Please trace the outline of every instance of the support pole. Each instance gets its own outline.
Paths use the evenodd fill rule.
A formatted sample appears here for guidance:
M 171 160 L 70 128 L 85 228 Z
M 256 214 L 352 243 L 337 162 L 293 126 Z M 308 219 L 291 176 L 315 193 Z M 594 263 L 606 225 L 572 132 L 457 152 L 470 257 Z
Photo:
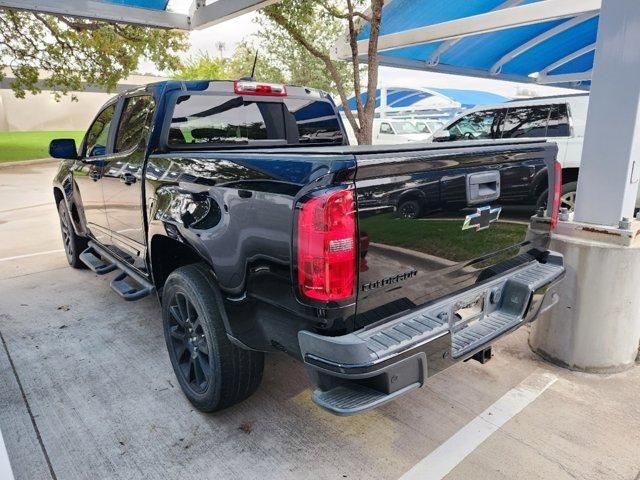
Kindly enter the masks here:
M 380 90 L 380 106 L 379 110 L 380 114 L 380 118 L 386 118 L 387 116 L 388 105 L 387 100 L 387 98 L 388 92 L 387 87 L 381 87 Z
M 640 4 L 637 0 L 603 0 L 600 16 L 589 106 L 578 185 L 576 209 L 574 219 L 579 222 L 616 226 L 623 217 L 632 218 L 636 200 L 640 167 L 640 125 L 639 120 L 640 102 Z
M 589 109 L 578 185 L 576 210 L 572 220 L 560 222 L 552 237 L 551 248 L 564 254 L 567 271 L 559 304 L 534 323 L 529 341 L 532 349 L 554 363 L 573 369 L 591 372 L 617 372 L 635 365 L 640 338 L 640 221 L 619 222 L 623 217 L 632 218 L 637 194 L 640 165 L 640 30 L 640 2 L 636 0 L 602 0 Z

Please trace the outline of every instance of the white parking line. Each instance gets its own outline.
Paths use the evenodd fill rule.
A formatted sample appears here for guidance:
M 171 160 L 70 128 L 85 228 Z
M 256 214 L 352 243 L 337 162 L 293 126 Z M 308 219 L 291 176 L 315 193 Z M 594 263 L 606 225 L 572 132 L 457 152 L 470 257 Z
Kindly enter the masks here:
M 64 249 L 56 249 L 58 250 L 53 250 L 33 253 L 29 254 L 14 256 L 10 257 L 0 258 L 0 262 L 15 260 L 25 258 L 56 253 L 64 252 Z
M 0 430 L 0 479 L 7 480 L 14 480 L 14 478 L 8 455 L 2 435 Z
M 536 371 L 530 375 L 522 382 L 499 399 L 492 405 L 461 429 L 422 460 L 400 478 L 400 480 L 439 480 L 443 478 L 488 438 L 538 397 L 557 380 L 556 376 L 548 372 Z

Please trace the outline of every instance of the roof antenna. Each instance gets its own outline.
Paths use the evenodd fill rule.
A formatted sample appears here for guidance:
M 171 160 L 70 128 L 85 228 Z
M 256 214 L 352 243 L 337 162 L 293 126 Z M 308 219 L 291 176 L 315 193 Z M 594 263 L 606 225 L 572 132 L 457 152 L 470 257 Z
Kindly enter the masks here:
M 239 80 L 248 81 L 255 81 L 254 77 L 258 58 L 258 52 L 256 49 L 256 51 L 251 72 L 250 76 L 246 77 L 243 77 Z

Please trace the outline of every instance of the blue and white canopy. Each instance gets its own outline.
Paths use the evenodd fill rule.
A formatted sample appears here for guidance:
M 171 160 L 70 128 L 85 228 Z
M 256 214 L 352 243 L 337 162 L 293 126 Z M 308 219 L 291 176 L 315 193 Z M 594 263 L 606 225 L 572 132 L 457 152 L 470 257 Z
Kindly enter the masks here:
M 385 104 L 387 111 L 399 111 L 416 109 L 423 105 L 427 108 L 440 107 L 447 109 L 464 109 L 479 105 L 498 104 L 510 99 L 491 93 L 481 91 L 443 88 L 420 88 L 398 87 L 388 87 L 376 89 L 376 110 Z M 348 108 L 353 111 L 357 109 L 355 95 L 348 100 Z M 364 103 L 367 99 L 367 93 L 365 92 L 360 95 Z M 386 93 L 386 99 L 382 100 Z
M 391 0 L 386 2 L 383 12 L 378 48 L 382 65 L 546 84 L 562 84 L 589 87 L 593 63 L 601 0 Z M 363 56 L 368 46 L 370 27 L 365 24 L 358 38 L 359 51 Z M 336 43 L 336 56 L 349 59 L 351 53 L 349 46 L 343 39 Z
M 169 0 L 102 0 L 108 3 L 119 5 L 123 5 L 148 9 L 157 10 L 164 10 L 168 7 Z
M 191 0 L 191 7 L 188 14 L 177 13 L 171 10 L 169 0 L 0 0 L 0 8 L 8 8 L 60 15 L 163 28 L 170 28 L 186 30 L 202 29 L 276 2 L 278 0 L 217 0 L 211 1 Z

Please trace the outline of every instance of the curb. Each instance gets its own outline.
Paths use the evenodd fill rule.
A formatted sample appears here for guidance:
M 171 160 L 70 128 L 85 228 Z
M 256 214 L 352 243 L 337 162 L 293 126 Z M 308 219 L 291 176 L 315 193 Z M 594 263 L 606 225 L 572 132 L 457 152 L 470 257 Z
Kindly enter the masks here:
M 45 159 L 40 159 L 17 161 L 12 161 L 4 162 L 0 163 L 0 170 L 15 167 L 24 166 L 45 164 L 58 162 L 59 160 L 54 159 L 50 158 L 43 158 Z
M 413 262 L 418 261 L 423 262 L 437 269 L 440 274 L 461 270 L 466 273 L 474 273 L 479 270 L 469 265 L 465 265 L 464 262 L 457 262 L 446 259 L 421 252 L 418 252 L 400 247 L 393 246 L 371 242 L 372 251 L 378 250 L 391 257 L 395 256 L 399 256 L 410 259 Z
M 450 267 L 458 265 L 458 263 L 447 259 L 416 251 L 400 247 L 377 243 L 372 241 L 369 245 L 387 253 L 394 253 L 435 264 L 439 267 Z

